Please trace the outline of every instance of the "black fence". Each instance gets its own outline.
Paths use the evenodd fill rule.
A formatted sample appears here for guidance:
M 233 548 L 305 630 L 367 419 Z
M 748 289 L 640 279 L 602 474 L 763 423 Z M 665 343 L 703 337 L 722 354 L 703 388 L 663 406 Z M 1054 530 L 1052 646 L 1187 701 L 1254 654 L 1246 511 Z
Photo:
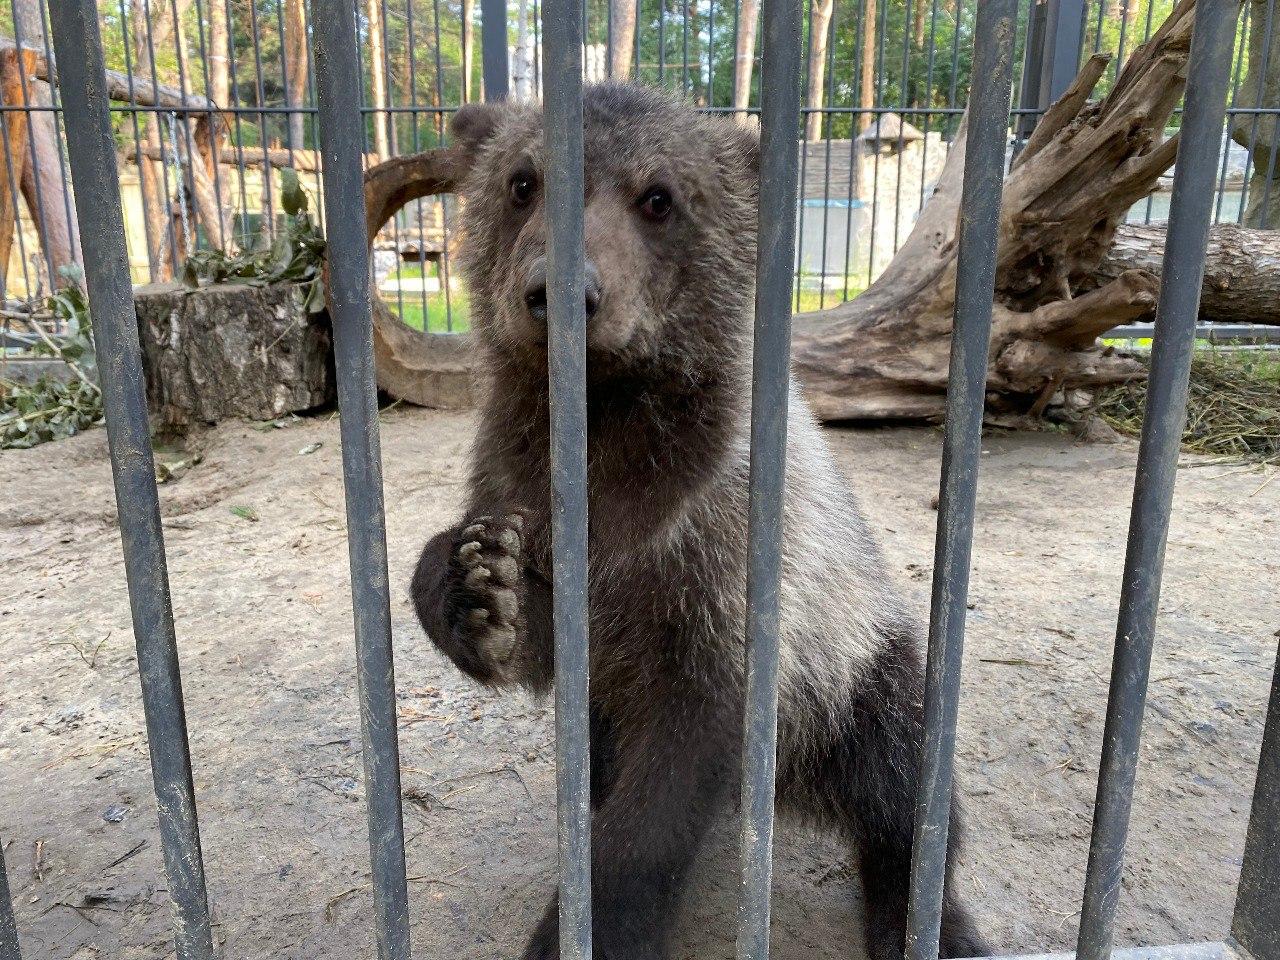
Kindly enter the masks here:
M 285 230 L 284 170 L 294 171 L 313 198 L 324 194 L 316 116 L 320 78 L 308 46 L 315 24 L 304 0 L 100 0 L 98 5 L 111 91 L 110 115 L 121 178 L 127 253 L 134 283 L 181 279 L 198 250 L 236 259 Z M 877 277 L 905 239 L 939 175 L 970 89 L 976 0 L 809 0 L 802 11 L 802 125 L 793 305 L 797 312 L 831 306 L 857 295 Z M 448 0 L 361 0 L 356 5 L 362 142 L 366 164 L 442 144 L 451 112 L 486 91 L 485 69 L 505 68 L 512 97 L 537 97 L 544 86 L 541 0 L 516 0 L 501 6 L 479 3 L 470 18 Z M 21 301 L 45 297 L 82 258 L 68 173 L 62 94 L 47 81 L 52 56 L 45 0 L 13 0 L 0 13 L 0 33 L 31 54 L 11 61 L 18 96 L 0 105 L 0 137 L 16 146 L 6 151 L 0 206 L 0 260 L 6 298 Z M 589 80 L 621 73 L 681 90 L 708 111 L 760 111 L 762 32 L 756 28 L 758 0 L 584 0 L 583 65 Z M 1097 91 L 1105 93 L 1134 49 L 1164 22 L 1174 0 L 1020 0 L 1015 13 L 1011 154 L 1091 52 L 1113 54 Z M 1263 79 L 1272 75 L 1276 0 L 1252 0 L 1243 5 L 1223 127 L 1213 134 L 1224 146 L 1215 181 L 1214 221 L 1276 228 L 1280 195 L 1280 107 Z M 414 201 L 384 229 L 374 250 L 374 287 L 405 323 L 427 330 L 466 330 L 468 298 L 450 264 L 452 204 L 448 197 Z M 1169 179 L 1133 207 L 1131 221 L 1168 220 Z
M 168 888 L 176 909 L 173 931 L 181 960 L 208 960 L 214 955 L 119 190 L 118 156 L 98 13 L 92 0 L 60 0 L 52 9 L 70 164 L 96 337 Z M 1100 960 L 1110 954 L 1183 419 L 1206 241 L 1215 198 L 1237 9 L 1231 0 L 1199 0 L 1168 235 L 1147 410 L 1140 449 L 1077 957 Z M 907 954 L 910 960 L 937 960 L 964 627 L 994 279 L 994 249 L 1011 85 L 1015 0 L 983 0 L 977 7 L 967 160 L 930 626 L 923 785 L 916 816 Z M 747 707 L 744 734 L 740 958 L 767 957 L 776 740 L 780 532 L 798 162 L 792 132 L 801 117 L 802 30 L 799 5 L 765 0 L 761 195 L 748 521 Z M 576 0 L 550 0 L 543 8 L 550 231 L 557 763 L 559 784 L 562 957 L 585 960 L 591 955 L 587 694 L 585 319 L 583 314 L 582 24 Z M 330 299 L 338 375 L 369 833 L 379 957 L 406 960 L 410 951 L 380 458 L 371 343 L 370 272 L 363 236 L 340 230 L 330 239 Z M 1221 943 L 1116 952 L 1125 957 L 1280 959 L 1280 671 L 1276 673 L 1233 925 Z M 363 222 L 359 45 L 351 0 L 313 0 L 319 146 L 328 161 L 324 169 L 325 208 L 331 222 Z M 0 960 L 18 960 L 18 938 L 0 869 Z M 501 57 L 487 60 L 490 92 L 505 86 Z

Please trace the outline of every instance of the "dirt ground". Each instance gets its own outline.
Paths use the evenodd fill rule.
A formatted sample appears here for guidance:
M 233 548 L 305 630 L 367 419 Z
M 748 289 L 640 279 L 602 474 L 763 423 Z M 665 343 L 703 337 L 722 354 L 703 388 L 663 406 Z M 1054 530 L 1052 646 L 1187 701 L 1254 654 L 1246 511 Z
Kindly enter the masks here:
M 228 424 L 204 438 L 204 462 L 161 489 L 209 889 L 220 947 L 228 958 L 344 958 L 374 956 L 337 421 L 325 415 L 275 430 Z M 156 959 L 173 954 L 104 431 L 0 456 L 0 544 L 4 583 L 0 613 L 0 826 L 26 957 Z M 974 825 L 958 882 L 1003 953 L 1072 945 L 1083 876 L 1136 447 L 1079 444 L 1059 434 L 993 435 L 985 441 L 958 764 Z M 1227 929 L 1280 623 L 1280 471 L 1187 460 L 1180 479 L 1117 941 L 1126 944 L 1217 939 Z M 416 627 L 405 593 L 411 566 L 423 541 L 456 515 L 473 421 L 470 415 L 395 409 L 382 415 L 414 956 L 429 960 L 514 958 L 554 884 L 554 774 L 549 706 L 483 692 L 449 668 Z M 921 615 L 926 613 L 940 438 L 934 429 L 827 432 Z M 845 851 L 822 837 L 780 826 L 773 935 L 778 960 L 860 956 L 856 875 Z M 735 830 L 726 822 L 713 838 L 699 872 L 676 956 L 704 960 L 732 956 Z

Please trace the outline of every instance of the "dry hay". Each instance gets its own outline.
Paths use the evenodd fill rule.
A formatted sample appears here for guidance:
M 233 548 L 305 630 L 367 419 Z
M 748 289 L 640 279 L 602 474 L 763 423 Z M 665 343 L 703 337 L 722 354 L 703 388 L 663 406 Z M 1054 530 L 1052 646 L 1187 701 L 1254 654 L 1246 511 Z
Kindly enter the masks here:
M 1187 451 L 1247 462 L 1280 463 L 1280 351 L 1237 347 L 1210 347 L 1197 351 L 1192 361 L 1186 425 L 1182 445 Z M 1139 435 L 1148 387 L 1145 378 L 1099 392 L 1093 410 L 1120 433 Z

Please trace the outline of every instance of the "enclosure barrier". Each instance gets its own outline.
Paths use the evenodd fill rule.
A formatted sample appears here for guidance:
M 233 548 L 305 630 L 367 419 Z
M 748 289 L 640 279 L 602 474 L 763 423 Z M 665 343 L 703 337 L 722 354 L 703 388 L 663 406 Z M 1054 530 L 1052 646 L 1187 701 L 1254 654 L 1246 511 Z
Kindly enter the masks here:
M 1259 960 L 1280 960 L 1280 663 L 1274 680 L 1232 931 L 1221 943 L 1111 951 L 1211 204 L 1236 10 L 1232 0 L 1198 0 L 1149 395 L 1140 453 L 1078 947 L 1079 960 L 1227 959 L 1242 949 Z M 63 0 L 52 8 L 168 886 L 179 960 L 212 960 L 212 936 L 94 0 Z M 926 681 L 924 777 L 916 815 L 907 958 L 937 960 L 985 372 L 993 302 L 994 250 L 1010 90 L 1014 0 L 981 0 L 963 208 Z M 557 778 L 559 787 L 562 956 L 587 960 L 591 955 L 589 806 L 588 803 L 585 321 L 583 291 L 583 134 L 579 0 L 550 0 L 545 6 L 553 486 Z M 766 960 L 776 734 L 781 518 L 797 167 L 800 20 L 796 0 L 767 0 L 749 520 L 739 960 Z M 330 230 L 329 288 L 337 367 L 378 957 L 408 960 L 410 952 L 381 474 L 372 359 L 369 266 L 362 232 Z M 349 0 L 314 0 L 314 48 L 329 224 L 362 223 L 360 94 L 354 10 Z M 0 960 L 19 960 L 15 923 L 0 846 Z

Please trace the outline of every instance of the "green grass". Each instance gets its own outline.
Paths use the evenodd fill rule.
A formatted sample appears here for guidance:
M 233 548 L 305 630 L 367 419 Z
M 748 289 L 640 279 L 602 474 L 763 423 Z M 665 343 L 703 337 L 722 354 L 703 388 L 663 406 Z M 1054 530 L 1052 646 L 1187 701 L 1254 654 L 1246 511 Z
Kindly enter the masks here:
M 442 293 L 429 293 L 426 297 L 426 314 L 429 332 L 464 332 L 470 329 L 468 314 L 469 301 L 465 290 L 455 289 L 449 301 L 449 314 L 447 314 L 445 298 Z M 405 265 L 398 274 L 394 272 L 388 276 L 380 293 L 386 305 L 413 329 L 424 330 L 423 295 L 418 291 L 404 291 L 402 300 L 393 289 L 384 288 L 397 280 L 406 281 L 419 279 L 423 276 L 419 265 Z M 823 290 L 800 287 L 798 312 L 805 313 L 838 306 L 844 299 L 844 288 Z M 862 292 L 863 283 L 850 277 L 848 292 L 849 300 Z M 451 314 L 451 327 L 446 321 Z
M 456 293 L 451 297 L 447 310 L 444 296 L 434 293 L 427 297 L 425 314 L 427 323 L 424 328 L 424 310 L 421 295 L 411 295 L 406 293 L 402 307 L 393 294 L 383 293 L 383 298 L 392 312 L 398 314 L 401 320 L 412 328 L 429 332 L 465 332 L 470 329 L 467 298 L 464 294 Z

